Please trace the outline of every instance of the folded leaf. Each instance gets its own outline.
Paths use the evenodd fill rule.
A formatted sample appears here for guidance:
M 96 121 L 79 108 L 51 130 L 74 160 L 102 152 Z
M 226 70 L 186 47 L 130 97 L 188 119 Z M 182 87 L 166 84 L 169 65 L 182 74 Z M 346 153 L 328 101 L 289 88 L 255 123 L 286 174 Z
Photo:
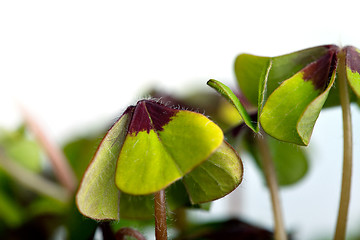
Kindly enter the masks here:
M 226 195 L 235 189 L 242 181 L 243 170 L 243 166 L 240 158 L 234 149 L 227 143 L 225 141 L 209 159 L 189 173 L 183 179 L 186 188 L 192 203 L 202 203 L 218 199 Z
M 120 192 L 114 183 L 115 175 L 116 163 L 125 138 L 127 133 L 128 126 L 131 120 L 131 115 L 133 108 L 129 108 L 110 129 L 101 142 L 93 159 L 84 175 L 77 194 L 76 197 L 76 201 L 79 211 L 84 215 L 94 219 L 119 219 L 120 205 L 119 207 Z
M 134 218 L 148 217 L 153 203 L 151 194 L 165 188 L 179 179 L 206 160 L 223 143 L 223 134 L 220 128 L 203 115 L 189 111 L 172 109 L 154 101 L 144 100 L 138 102 L 137 106 L 130 106 L 108 132 L 100 144 L 91 163 L 85 173 L 76 197 L 77 206 L 82 214 L 95 219 L 119 219 L 119 217 Z M 170 205 L 179 206 L 190 203 L 187 195 L 175 200 L 170 191 Z M 143 196 L 130 196 L 135 194 Z
M 346 56 L 346 69 L 347 77 L 349 84 L 354 92 L 357 96 L 359 99 L 360 97 L 360 50 L 356 48 L 351 46 L 347 46 L 346 48 L 345 46 Z
M 232 92 L 230 88 L 225 85 L 217 80 L 212 79 L 207 82 L 207 84 L 213 88 L 229 101 L 237 110 L 241 116 L 247 126 L 255 132 L 258 132 L 258 130 L 252 121 L 244 106 L 242 104 L 237 96 Z
M 308 145 L 315 122 L 334 82 L 335 78 L 335 73 L 337 61 L 336 54 L 339 48 L 329 48 L 328 53 L 316 61 L 311 63 L 290 78 L 284 81 L 268 98 L 264 106 L 260 116 L 260 122 L 265 132 L 274 137 L 280 140 L 301 145 Z
M 312 62 L 320 58 L 328 53 L 329 49 L 336 48 L 334 45 L 324 45 L 299 51 L 292 53 L 275 57 L 261 57 L 248 54 L 242 54 L 237 57 L 235 63 L 235 72 L 240 89 L 247 99 L 256 106 L 258 104 L 259 82 L 262 78 L 263 73 L 265 72 L 269 64 L 269 60 L 272 60 L 272 66 L 270 70 L 267 82 L 267 94 L 270 95 L 281 83 Z
M 204 161 L 219 147 L 223 140 L 223 134 L 221 129 L 217 125 L 201 114 L 189 111 L 172 109 L 153 101 L 140 101 L 135 108 L 134 112 L 124 144 L 120 152 L 116 170 L 115 183 L 120 190 L 126 193 L 136 195 L 144 195 L 156 192 L 166 187 L 189 172 Z

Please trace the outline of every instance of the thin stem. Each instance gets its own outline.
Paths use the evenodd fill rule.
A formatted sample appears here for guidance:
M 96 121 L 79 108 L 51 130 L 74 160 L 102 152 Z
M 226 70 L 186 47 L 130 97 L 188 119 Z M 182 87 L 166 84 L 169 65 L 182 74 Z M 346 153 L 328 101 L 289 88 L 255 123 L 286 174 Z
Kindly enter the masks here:
M 346 74 L 345 57 L 345 53 L 343 49 L 339 55 L 338 79 L 339 83 L 340 101 L 342 109 L 343 123 L 343 144 L 344 148 L 343 157 L 343 170 L 342 177 L 341 194 L 336 229 L 334 239 L 337 240 L 345 240 L 348 211 L 350 199 L 351 182 L 352 170 L 352 130 L 351 117 L 350 104 L 347 81 Z
M 155 232 L 156 240 L 167 240 L 167 233 L 166 212 L 166 204 L 165 193 L 164 189 L 157 192 L 154 195 L 154 202 L 155 222 Z
M 77 181 L 74 173 L 62 151 L 57 147 L 57 145 L 50 141 L 50 140 L 44 132 L 43 130 L 37 122 L 25 108 L 20 105 L 21 110 L 26 124 L 37 139 L 40 144 L 43 148 L 48 156 L 53 167 L 56 176 L 60 182 L 70 193 L 75 193 L 77 185 Z
M 116 238 L 112 230 L 109 222 L 103 222 L 99 224 L 99 228 L 100 227 L 102 232 L 103 240 L 116 240 Z
M 285 229 L 282 213 L 281 205 L 279 195 L 278 185 L 277 181 L 276 174 L 272 159 L 270 150 L 268 144 L 266 140 L 263 136 L 257 135 L 257 142 L 260 150 L 261 158 L 263 169 L 268 187 L 270 191 L 274 220 L 275 229 L 274 232 L 274 238 L 277 240 L 287 240 L 287 235 Z
M 116 238 L 116 240 L 125 240 L 125 236 L 130 236 L 137 239 L 138 240 L 146 240 L 144 236 L 138 231 L 134 229 L 124 227 L 126 228 L 122 228 L 119 230 L 118 231 L 115 236 Z

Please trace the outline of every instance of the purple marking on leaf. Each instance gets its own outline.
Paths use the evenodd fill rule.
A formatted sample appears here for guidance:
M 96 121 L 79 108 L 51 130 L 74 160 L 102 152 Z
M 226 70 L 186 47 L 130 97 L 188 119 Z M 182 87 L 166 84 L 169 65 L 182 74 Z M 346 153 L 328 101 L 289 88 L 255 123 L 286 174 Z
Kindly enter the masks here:
M 337 54 L 339 50 L 340 49 L 336 46 L 331 45 L 333 46 L 330 46 L 328 52 L 323 56 L 316 61 L 311 63 L 305 67 L 302 71 L 303 73 L 303 77 L 305 81 L 312 81 L 313 84 L 316 90 L 322 90 L 326 88 L 333 73 L 336 69 L 337 61 Z
M 152 130 L 160 131 L 163 130 L 163 126 L 167 124 L 171 119 L 178 111 L 174 109 L 167 107 L 164 105 L 154 101 L 150 100 L 142 100 L 137 103 L 135 108 L 133 116 L 128 130 L 130 134 L 137 133 L 141 131 L 147 131 L 148 134 Z
M 136 106 L 134 112 L 132 119 L 130 123 L 129 130 L 128 130 L 130 134 L 134 133 L 136 134 L 141 131 L 145 131 L 146 130 L 149 134 L 150 129 L 152 129 L 152 126 L 151 121 L 149 117 L 149 115 L 146 109 L 145 102 L 146 101 L 139 101 Z
M 353 73 L 355 72 L 360 73 L 360 54 L 355 47 L 349 46 L 347 46 L 344 48 L 346 52 L 346 63 L 347 67 L 349 67 Z
M 162 131 L 164 126 L 168 123 L 171 119 L 179 110 L 174 109 L 167 107 L 164 105 L 154 101 L 146 101 L 146 106 L 154 127 L 156 131 Z

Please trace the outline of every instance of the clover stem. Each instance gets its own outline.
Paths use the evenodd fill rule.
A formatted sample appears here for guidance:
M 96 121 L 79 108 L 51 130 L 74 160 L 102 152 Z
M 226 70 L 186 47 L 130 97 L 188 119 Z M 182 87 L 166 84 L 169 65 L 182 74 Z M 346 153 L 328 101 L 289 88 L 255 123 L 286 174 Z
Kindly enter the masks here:
M 285 229 L 282 213 L 281 205 L 280 201 L 278 185 L 277 181 L 276 174 L 270 150 L 268 144 L 266 140 L 263 136 L 259 135 L 257 137 L 257 143 L 259 147 L 261 158 L 263 169 L 268 187 L 270 191 L 274 220 L 274 239 L 279 240 L 287 240 L 287 235 Z
M 103 222 L 99 224 L 100 227 L 102 232 L 103 240 L 116 240 L 116 239 L 112 230 L 109 222 Z
M 338 215 L 334 240 L 341 240 L 345 239 L 348 211 L 350 199 L 351 180 L 352 170 L 352 127 L 351 120 L 350 103 L 349 96 L 346 73 L 345 56 L 344 49 L 339 54 L 338 79 L 339 83 L 340 101 L 342 110 L 343 124 L 343 144 L 344 148 L 343 157 L 343 170 L 342 177 L 341 194 Z
M 167 236 L 166 209 L 166 204 L 165 193 L 164 189 L 163 189 L 154 194 L 154 202 L 155 222 L 155 232 L 156 240 L 167 240 Z

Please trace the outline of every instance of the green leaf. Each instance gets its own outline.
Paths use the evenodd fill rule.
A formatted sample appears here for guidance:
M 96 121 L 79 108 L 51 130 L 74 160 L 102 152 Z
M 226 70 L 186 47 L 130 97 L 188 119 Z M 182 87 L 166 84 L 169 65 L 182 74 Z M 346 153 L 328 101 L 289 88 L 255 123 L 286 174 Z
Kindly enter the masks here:
M 221 130 L 217 125 L 201 114 L 184 110 L 176 110 L 168 108 L 158 103 L 144 100 L 139 102 L 134 110 L 132 121 L 129 128 L 129 132 L 126 137 L 117 163 L 115 182 L 118 188 L 123 192 L 135 195 L 144 195 L 156 192 L 167 187 L 169 185 L 182 177 L 204 161 L 219 147 L 223 140 L 223 134 Z
M 83 214 L 82 216 L 76 207 L 76 204 L 72 200 L 71 204 L 68 209 L 65 219 L 65 226 L 67 231 L 67 235 L 66 239 L 71 240 L 85 240 L 94 239 L 94 235 L 96 230 L 98 226 L 98 223 L 92 219 L 86 218 L 84 218 Z
M 184 177 L 183 181 L 190 197 L 192 203 L 202 203 L 212 201 L 220 198 L 226 195 L 235 189 L 242 181 L 243 167 L 241 160 L 234 149 L 227 143 L 224 141 L 220 148 L 206 161 Z
M 3 149 L 8 157 L 16 161 L 24 167 L 34 172 L 40 172 L 42 168 L 41 161 L 41 153 L 40 148 L 37 143 L 33 140 L 29 139 L 23 127 L 21 125 L 17 130 L 10 132 L 11 131 L 1 130 L 0 133 L 0 145 Z
M 100 144 L 97 151 L 84 176 L 79 188 L 76 199 L 79 210 L 84 215 L 96 219 L 118 219 L 123 216 L 128 217 L 140 217 L 142 211 L 144 216 L 149 215 L 149 210 L 153 203 L 148 200 L 153 197 L 147 194 L 159 191 L 182 177 L 207 159 L 223 142 L 223 134 L 220 128 L 203 115 L 190 111 L 170 109 L 154 101 L 145 100 L 140 102 L 135 106 L 129 107 L 122 116 L 108 132 Z M 186 203 L 188 197 L 183 196 L 181 201 L 173 201 L 173 205 L 181 205 Z M 130 194 L 137 195 L 148 195 L 146 196 L 130 196 Z
M 359 99 L 360 97 L 360 50 L 356 48 L 351 46 L 348 46 L 344 48 L 346 52 L 346 71 L 347 77 L 349 84 L 354 92 L 357 96 Z
M 259 120 L 260 118 L 260 114 L 262 111 L 267 92 L 267 85 L 268 81 L 269 73 L 272 67 L 272 59 L 269 59 L 268 62 L 266 70 L 265 68 L 259 82 L 258 104 L 257 119 L 257 128 L 258 132 L 260 128 L 260 124 Z
M 255 132 L 258 132 L 258 130 L 255 126 L 251 120 L 251 119 L 245 108 L 240 101 L 236 95 L 232 92 L 230 88 L 225 85 L 217 80 L 212 79 L 207 82 L 209 86 L 213 88 L 229 101 L 237 110 L 240 114 L 246 125 Z
M 266 141 L 268 142 L 271 152 L 271 156 L 273 160 L 276 172 L 277 179 L 280 186 L 287 186 L 292 185 L 302 180 L 308 171 L 309 166 L 308 161 L 307 155 L 304 147 L 301 147 L 294 144 L 282 142 L 275 139 L 271 137 L 266 137 Z M 262 170 L 262 166 L 259 153 L 258 146 L 254 141 L 254 136 L 248 133 L 243 144 L 245 144 L 245 147 L 253 157 L 255 161 L 257 166 Z M 263 174 L 263 171 L 260 172 Z
M 301 180 L 306 174 L 308 170 L 308 160 L 303 147 L 298 146 L 290 143 L 281 142 L 273 138 L 268 138 L 269 147 L 270 147 L 272 154 L 276 172 L 278 182 L 280 186 L 286 186 L 294 184 Z
M 195 207 L 197 206 L 193 206 L 190 200 L 185 186 L 183 182 L 184 177 L 182 179 L 175 182 L 169 186 L 166 190 L 166 200 L 169 207 L 172 211 L 182 207 Z
M 94 219 L 119 219 L 119 215 L 120 207 L 119 205 L 120 193 L 114 182 L 115 176 L 116 163 L 125 138 L 127 133 L 128 126 L 131 120 L 131 115 L 129 112 L 125 112 L 115 124 L 111 128 L 102 140 L 93 159 L 85 173 L 76 196 L 76 201 L 79 211 L 84 215 Z
M 94 154 L 96 150 L 96 146 L 100 143 L 98 136 L 91 136 L 87 137 L 80 137 L 68 142 L 63 148 L 64 153 L 76 175 L 80 181 L 82 177 Z
M 270 58 L 272 61 L 272 66 L 268 78 L 266 91 L 269 96 L 282 82 L 290 77 L 310 63 L 323 56 L 327 53 L 329 49 L 336 46 L 330 45 L 324 45 L 299 51 L 292 53 L 276 57 L 261 57 L 248 54 L 242 54 L 237 57 L 235 63 L 235 72 L 239 86 L 242 92 L 249 101 L 256 106 L 258 104 L 259 84 L 260 80 L 264 78 L 262 76 L 268 67 Z
M 1 222 L 5 223 L 8 227 L 14 228 L 19 226 L 25 220 L 24 218 L 25 214 L 23 208 L 12 198 L 5 193 L 1 191 L 0 192 L 0 211 L 1 213 L 0 218 Z
M 134 219 L 143 220 L 152 219 L 154 214 L 154 208 L 153 210 L 154 202 L 154 198 L 153 194 L 140 196 L 138 195 L 132 195 L 121 192 L 120 195 L 120 202 L 119 200 L 120 208 L 120 218 L 129 219 Z
M 314 125 L 324 103 L 335 80 L 336 60 L 336 56 L 337 48 L 331 48 L 326 55 L 308 65 L 290 78 L 284 81 L 268 98 L 264 106 L 260 116 L 260 122 L 265 132 L 279 140 L 294 143 L 300 145 L 308 145 Z

